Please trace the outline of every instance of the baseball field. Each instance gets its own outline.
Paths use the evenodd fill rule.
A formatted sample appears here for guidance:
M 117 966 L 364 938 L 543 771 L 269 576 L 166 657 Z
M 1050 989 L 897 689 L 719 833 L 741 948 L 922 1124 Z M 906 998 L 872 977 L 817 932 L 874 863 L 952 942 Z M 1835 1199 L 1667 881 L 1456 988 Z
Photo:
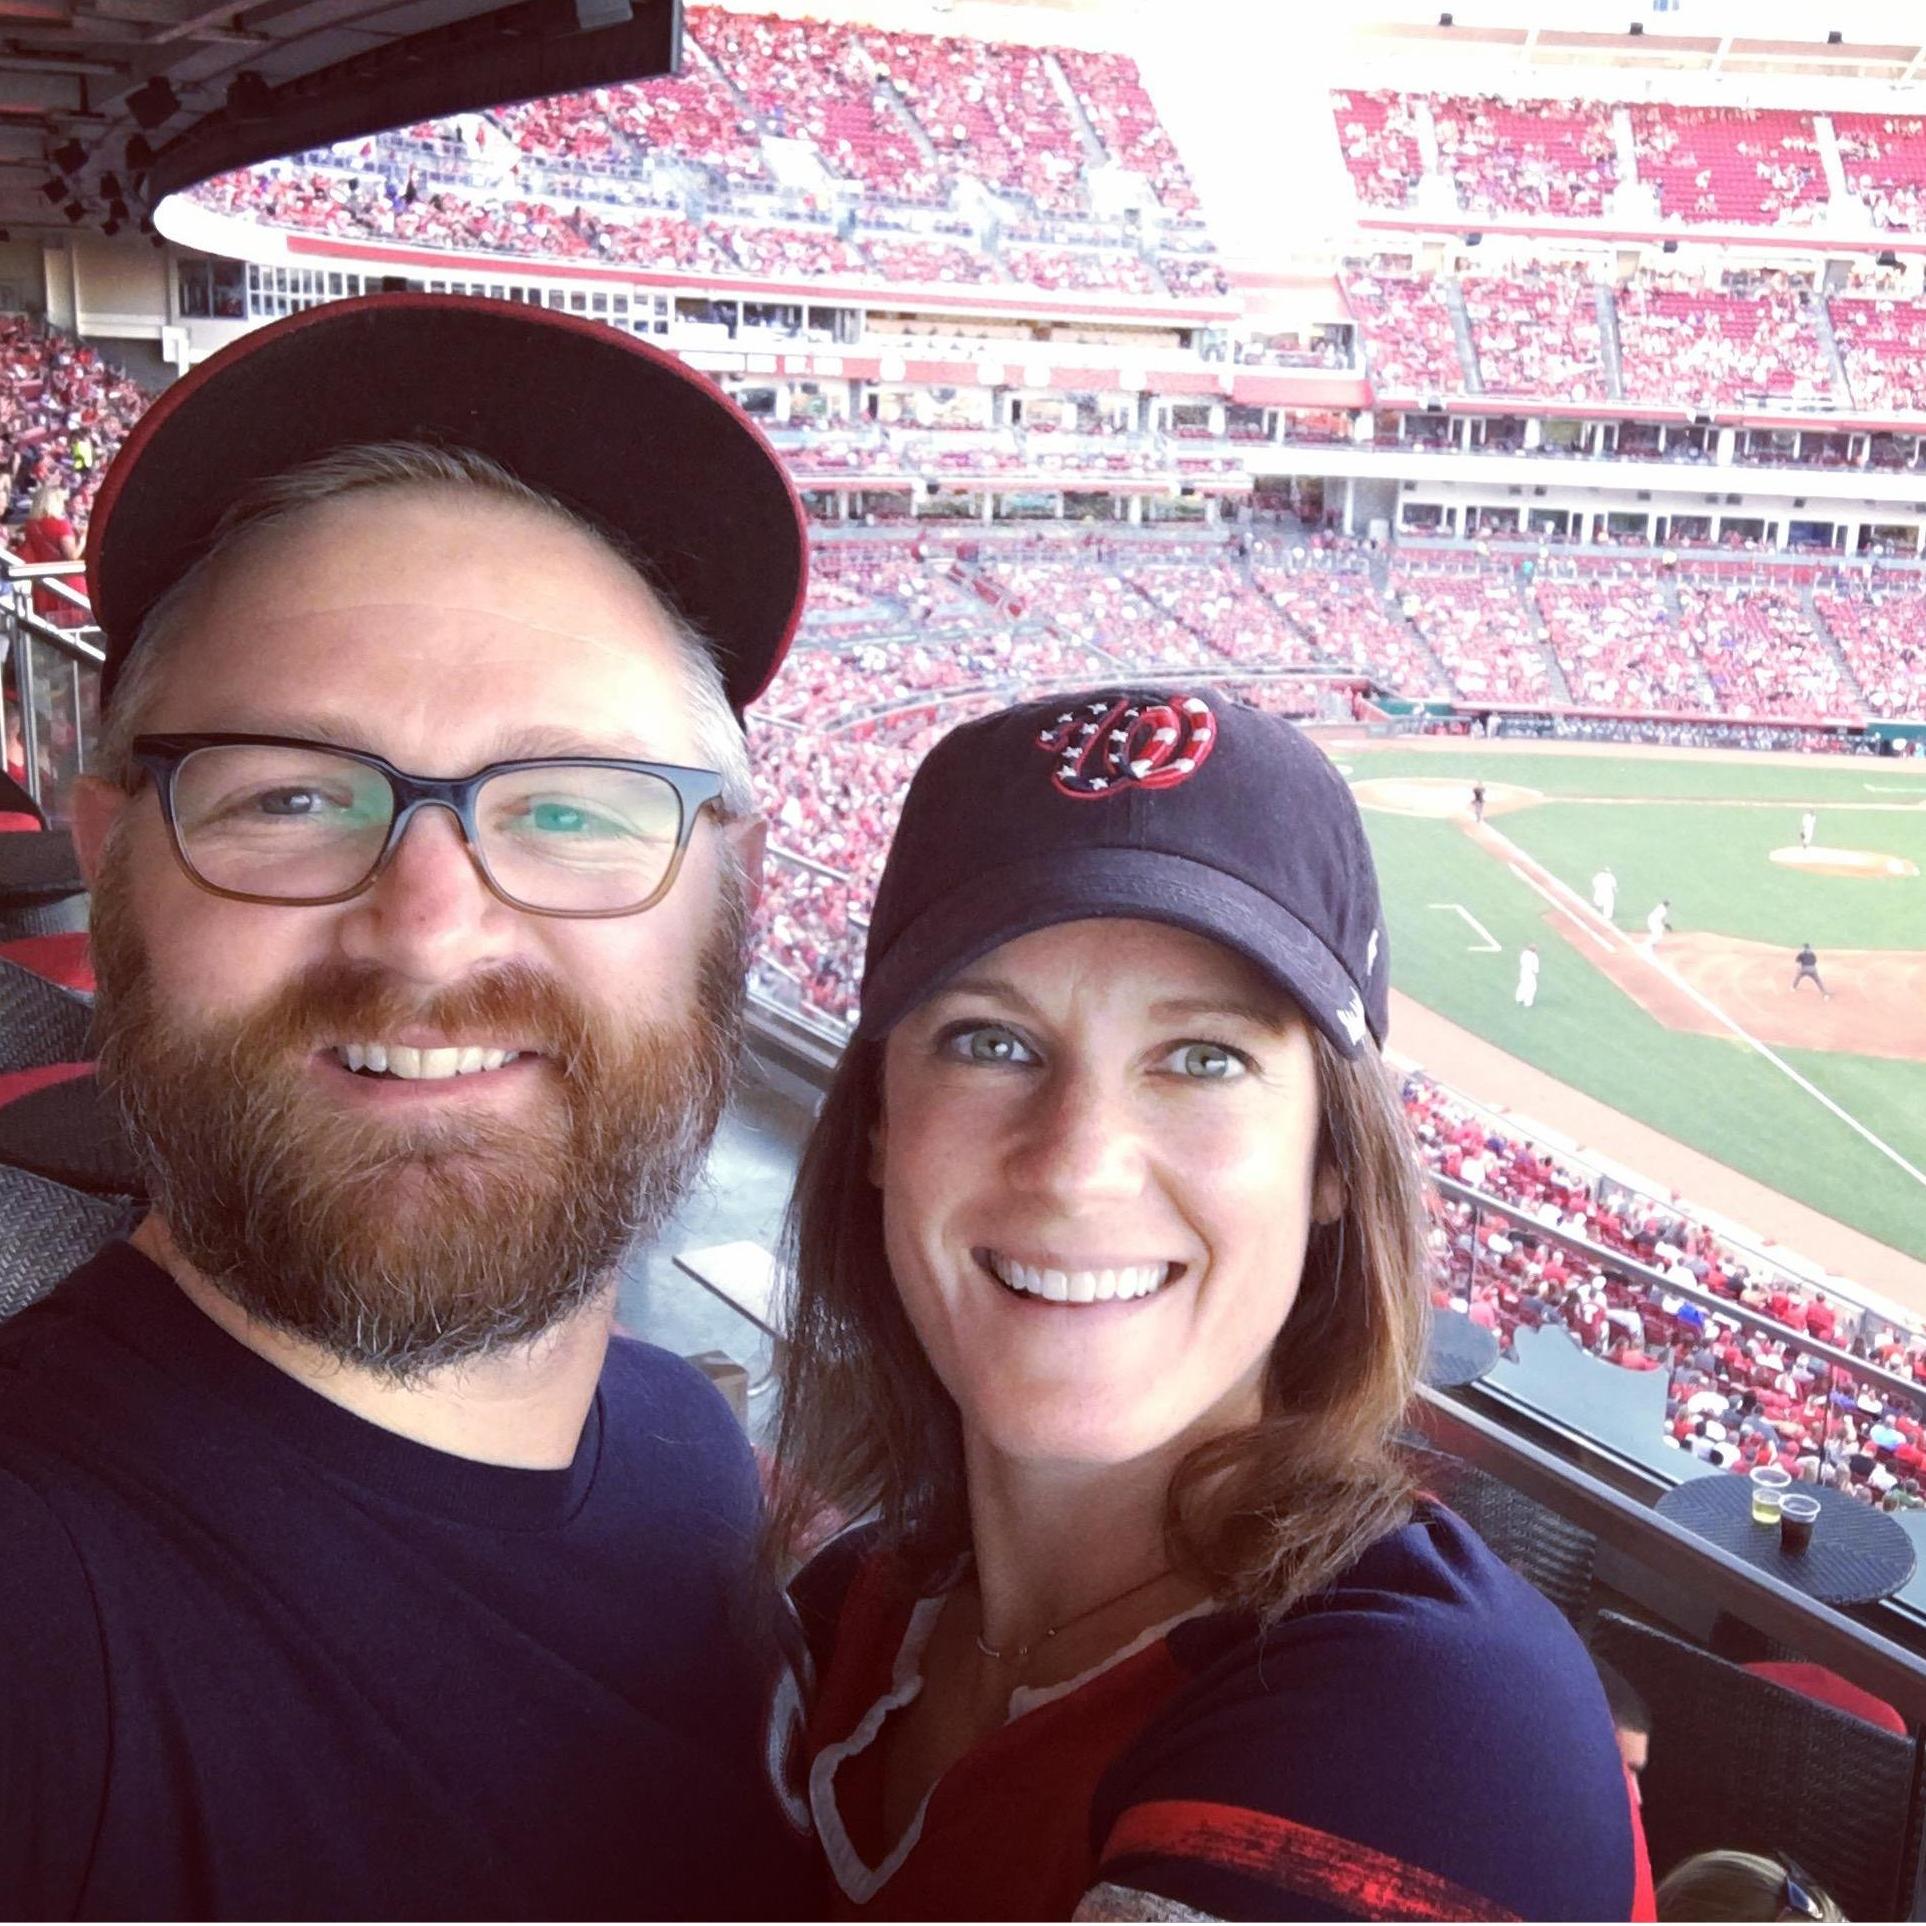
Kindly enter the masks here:
M 1905 761 L 1515 744 L 1365 742 L 1326 743 L 1363 803 L 1384 886 L 1395 986 L 1418 1004 L 1632 1119 L 1911 1257 L 1926 1257 L 1926 765 Z M 1530 942 L 1542 958 L 1535 1004 L 1516 1002 L 1519 951 Z M 1619 885 L 1610 923 L 1591 907 L 1593 877 L 1608 866 Z M 1810 943 L 1828 997 L 1809 981 L 1794 990 L 1795 952 Z M 1647 914 L 1668 899 L 1670 933 L 1648 945 Z M 1486 787 L 1485 822 L 1472 821 L 1472 783 Z M 1800 817 L 1816 813 L 1810 848 L 1801 848 Z M 1505 1104 L 1502 1088 L 1469 1093 Z

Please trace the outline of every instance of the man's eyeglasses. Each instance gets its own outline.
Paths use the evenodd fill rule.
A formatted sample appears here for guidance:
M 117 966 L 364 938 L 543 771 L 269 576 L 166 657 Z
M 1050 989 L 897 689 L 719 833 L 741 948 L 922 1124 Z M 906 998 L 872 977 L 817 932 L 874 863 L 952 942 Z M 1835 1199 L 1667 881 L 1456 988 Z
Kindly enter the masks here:
M 499 762 L 458 780 L 409 775 L 377 755 L 295 738 L 245 734 L 178 734 L 135 737 L 131 759 L 153 779 L 177 857 L 193 881 L 216 895 L 252 902 L 319 906 L 347 900 L 369 887 L 393 855 L 413 815 L 428 805 L 451 810 L 488 889 L 512 907 L 560 917 L 611 917 L 638 913 L 658 903 L 674 883 L 699 810 L 721 798 L 722 780 L 714 771 L 606 758 L 541 758 Z

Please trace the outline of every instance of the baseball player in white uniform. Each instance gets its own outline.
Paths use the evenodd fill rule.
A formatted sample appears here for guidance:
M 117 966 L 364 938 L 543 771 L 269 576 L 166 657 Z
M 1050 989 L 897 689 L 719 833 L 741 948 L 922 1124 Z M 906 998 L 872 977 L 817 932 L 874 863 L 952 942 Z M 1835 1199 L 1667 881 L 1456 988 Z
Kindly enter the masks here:
M 1646 947 L 1648 951 L 1655 951 L 1660 938 L 1669 932 L 1669 899 L 1662 899 L 1650 912 L 1646 920 Z
M 1539 979 L 1540 957 L 1535 945 L 1528 944 L 1519 952 L 1518 977 L 1514 995 L 1515 1003 L 1528 1009 L 1534 1006 Z
M 1617 888 L 1617 879 L 1608 864 L 1602 868 L 1593 876 L 1591 884 L 1593 908 L 1604 921 L 1611 922 L 1614 916 Z
M 1801 815 L 1799 830 L 1799 841 L 1801 849 L 1808 849 L 1812 847 L 1816 831 L 1816 812 L 1808 810 Z

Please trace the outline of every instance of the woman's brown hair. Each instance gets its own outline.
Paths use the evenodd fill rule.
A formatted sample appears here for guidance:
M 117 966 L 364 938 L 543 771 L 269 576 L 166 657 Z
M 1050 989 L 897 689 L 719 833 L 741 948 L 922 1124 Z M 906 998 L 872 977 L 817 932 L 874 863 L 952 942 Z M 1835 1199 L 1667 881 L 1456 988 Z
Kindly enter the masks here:
M 1413 1483 L 1394 1442 L 1421 1358 L 1427 1319 L 1423 1187 L 1399 1096 L 1375 1049 L 1348 1060 L 1313 1031 L 1320 1110 L 1319 1159 L 1340 1175 L 1346 1200 L 1338 1223 L 1312 1230 L 1297 1300 L 1271 1351 L 1261 1421 L 1198 1445 L 1170 1484 L 1165 1530 L 1173 1560 L 1208 1579 L 1216 1596 L 1272 1619 L 1334 1580 L 1366 1546 L 1407 1519 Z M 801 1556 L 826 1517 L 877 1515 L 885 1545 L 907 1584 L 927 1584 L 969 1548 L 960 1418 L 904 1313 L 885 1253 L 880 1193 L 871 1181 L 871 1132 L 880 1115 L 882 1043 L 854 1042 L 844 1054 L 803 1155 L 783 1241 L 791 1296 L 770 1534 L 779 1561 Z

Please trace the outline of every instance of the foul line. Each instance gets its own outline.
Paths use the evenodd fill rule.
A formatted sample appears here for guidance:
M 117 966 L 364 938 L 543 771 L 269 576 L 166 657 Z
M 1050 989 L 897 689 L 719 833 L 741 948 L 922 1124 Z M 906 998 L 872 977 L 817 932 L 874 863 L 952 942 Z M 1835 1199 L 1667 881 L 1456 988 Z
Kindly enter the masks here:
M 1514 862 L 1509 865 L 1512 873 L 1549 903 L 1553 910 L 1565 916 L 1604 950 L 1611 951 L 1616 947 L 1613 941 L 1602 933 L 1586 918 L 1579 916 L 1545 889 L 1518 863 Z
M 1452 910 L 1459 914 L 1482 939 L 1482 944 L 1467 945 L 1467 950 L 1472 953 L 1502 953 L 1502 946 L 1491 933 L 1464 905 L 1452 901 L 1427 905 L 1432 910 Z
M 1926 1189 L 1926 1172 L 1919 1169 L 1738 1022 L 1663 961 L 1650 948 L 1629 943 L 1614 925 L 1611 934 L 1677 987 L 1741 1041 L 1776 1068 L 1917 1183 Z M 1544 876 L 1555 890 L 1588 913 L 1590 909 L 1570 886 L 1487 823 L 1483 833 Z M 1565 908 L 1514 861 L 1509 866 L 1554 907 Z M 1597 931 L 1583 915 L 1572 917 L 1597 937 Z

